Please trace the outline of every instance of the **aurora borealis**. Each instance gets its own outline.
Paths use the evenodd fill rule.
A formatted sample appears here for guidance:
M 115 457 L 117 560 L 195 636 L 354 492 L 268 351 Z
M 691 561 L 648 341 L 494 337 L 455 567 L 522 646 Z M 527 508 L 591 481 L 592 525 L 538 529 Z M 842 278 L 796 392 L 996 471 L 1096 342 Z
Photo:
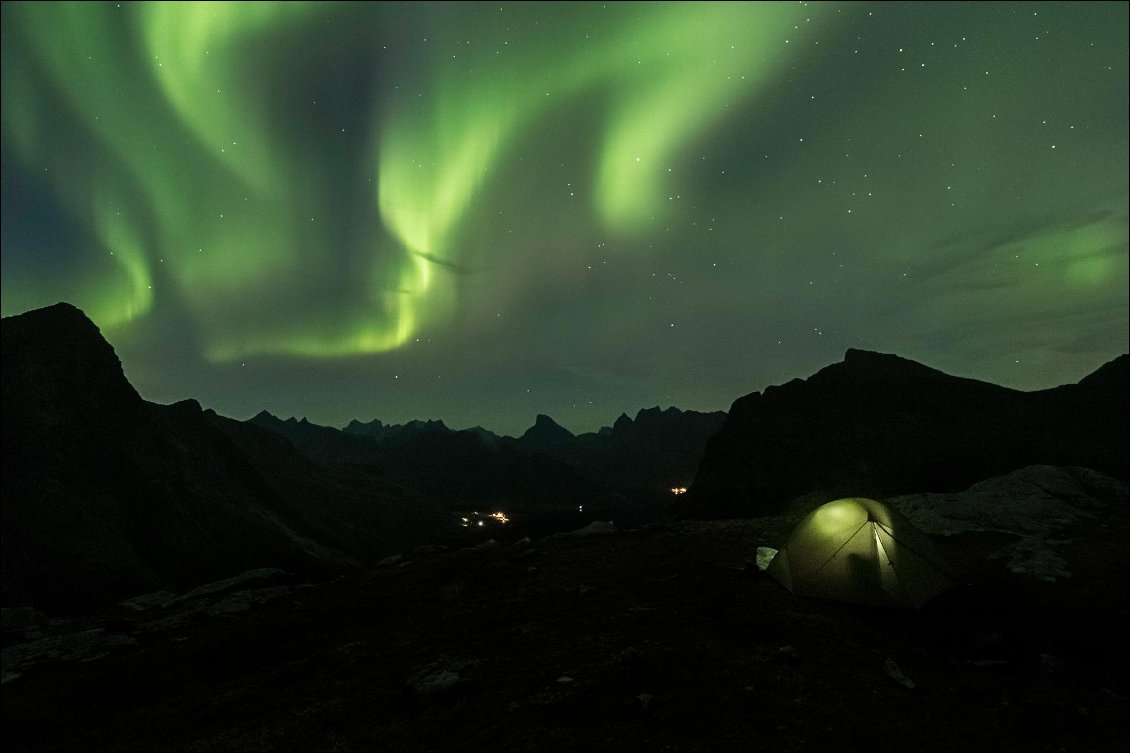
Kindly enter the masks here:
M 3 315 L 67 300 L 84 309 L 115 347 L 131 380 L 145 398 L 165 403 L 191 396 L 227 415 L 243 419 L 263 409 L 337 426 L 350 420 L 433 418 L 515 434 L 545 412 L 573 431 L 587 431 L 651 404 L 717 411 L 742 394 L 812 372 L 854 347 L 897 353 L 955 374 L 1029 390 L 1077 380 L 1128 347 L 1128 7 L 1125 3 L 437 4 L 359 3 L 51 3 L 3 5 Z

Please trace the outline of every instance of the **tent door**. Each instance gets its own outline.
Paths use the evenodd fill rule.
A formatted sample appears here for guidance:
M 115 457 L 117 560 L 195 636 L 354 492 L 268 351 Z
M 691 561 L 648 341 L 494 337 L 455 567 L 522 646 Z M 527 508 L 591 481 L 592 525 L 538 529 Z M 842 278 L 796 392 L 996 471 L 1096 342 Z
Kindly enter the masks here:
M 872 529 L 876 547 L 877 562 L 879 570 L 881 587 L 893 596 L 897 601 L 902 602 L 902 590 L 899 585 L 898 578 L 889 554 L 883 544 L 879 534 L 878 526 L 872 523 Z

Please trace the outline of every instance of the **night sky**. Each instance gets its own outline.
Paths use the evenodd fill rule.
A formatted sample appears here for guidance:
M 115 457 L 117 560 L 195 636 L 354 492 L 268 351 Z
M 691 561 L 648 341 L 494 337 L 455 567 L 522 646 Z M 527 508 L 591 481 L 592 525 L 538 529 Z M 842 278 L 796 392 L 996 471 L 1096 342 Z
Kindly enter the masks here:
M 946 371 L 1028 390 L 1073 382 L 1128 348 L 1128 5 L 1124 3 L 457 4 L 112 3 L 3 5 L 2 306 L 6 316 L 66 299 L 84 309 L 111 341 L 141 396 L 161 403 L 192 397 L 226 415 L 244 419 L 263 409 L 340 427 L 349 420 L 437 418 L 517 434 L 545 412 L 573 431 L 590 431 L 649 405 L 717 411 L 742 394 L 817 371 L 853 347 L 897 353 Z

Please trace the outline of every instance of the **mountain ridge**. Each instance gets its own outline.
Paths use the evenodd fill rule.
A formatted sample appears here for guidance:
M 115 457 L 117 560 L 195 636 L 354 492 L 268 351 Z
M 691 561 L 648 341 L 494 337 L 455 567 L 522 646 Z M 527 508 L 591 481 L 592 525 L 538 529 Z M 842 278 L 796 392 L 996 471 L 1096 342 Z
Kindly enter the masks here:
M 849 349 L 843 360 L 820 369 L 806 379 L 795 379 L 735 399 L 721 429 L 709 440 L 695 482 L 678 507 L 682 516 L 718 518 L 773 514 L 801 495 L 880 497 L 926 489 L 939 492 L 956 490 L 985 477 L 1036 464 L 1086 466 L 1123 479 L 1127 478 L 1127 388 L 1130 356 L 1120 355 L 1074 383 L 1028 392 L 945 373 L 897 355 Z
M 447 516 L 433 503 L 370 474 L 313 462 L 272 432 L 217 415 L 191 399 L 164 406 L 144 401 L 127 381 L 116 353 L 92 322 L 75 307 L 63 304 L 2 319 L 3 440 L 2 595 L 4 604 L 28 604 L 54 612 L 82 609 L 152 590 L 186 587 L 244 570 L 269 566 L 315 573 L 379 560 L 406 541 L 427 542 L 447 523 Z
M 456 432 L 437 419 L 387 426 L 377 419 L 336 429 L 293 417 L 283 420 L 264 410 L 245 423 L 224 417 L 190 399 L 164 406 L 144 401 L 129 382 L 113 348 L 81 310 L 64 303 L 3 319 L 3 594 L 5 603 L 31 603 L 50 609 L 68 608 L 260 567 L 336 568 L 370 562 L 407 541 L 427 543 L 448 534 L 453 509 L 487 509 L 546 517 L 548 530 L 566 530 L 596 518 L 639 524 L 674 513 L 689 517 L 748 517 L 776 512 L 800 496 L 942 492 L 1032 464 L 1088 467 L 1126 479 L 1129 355 L 1120 355 L 1074 383 L 1029 393 L 949 374 L 895 355 L 848 349 L 843 360 L 810 375 L 737 398 L 727 415 L 650 406 L 594 432 L 574 435 L 543 413 L 521 437 L 501 437 L 480 427 Z M 674 507 L 670 488 L 691 486 Z

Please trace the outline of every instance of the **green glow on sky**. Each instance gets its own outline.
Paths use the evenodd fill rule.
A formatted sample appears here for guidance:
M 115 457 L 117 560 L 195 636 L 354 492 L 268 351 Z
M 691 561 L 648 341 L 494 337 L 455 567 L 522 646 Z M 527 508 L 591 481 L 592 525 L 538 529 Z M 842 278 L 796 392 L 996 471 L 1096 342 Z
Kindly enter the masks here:
M 254 80 L 246 74 L 240 54 L 241 44 L 248 38 L 270 33 L 280 26 L 297 23 L 319 10 L 319 3 L 307 2 L 262 2 L 203 1 L 197 2 L 147 2 L 140 10 L 139 22 L 145 39 L 150 69 L 178 117 L 199 138 L 201 146 L 258 192 L 269 193 L 282 189 L 278 154 L 269 149 L 270 124 L 263 121 L 252 105 L 259 99 Z
M 604 222 L 612 228 L 626 232 L 641 228 L 666 210 L 669 192 L 678 186 L 666 174 L 691 142 L 778 73 L 792 50 L 783 40 L 808 16 L 830 12 L 828 6 L 815 11 L 796 5 L 736 4 L 667 6 L 650 24 L 642 24 L 630 34 L 627 44 L 619 43 L 607 56 L 617 64 L 614 81 L 618 92 L 601 154 L 597 185 L 598 207 Z M 801 34 L 788 41 L 799 45 Z
M 560 406 L 612 414 L 662 402 L 716 410 L 763 381 L 795 376 L 838 358 L 847 346 L 894 351 L 953 371 L 1029 388 L 1081 375 L 1074 361 L 1107 352 L 1127 334 L 1126 8 L 1119 4 L 1085 6 L 783 3 L 442 4 L 261 2 L 107 3 L 8 3 L 3 6 L 4 316 L 66 299 L 84 309 L 146 374 L 154 394 L 191 395 L 190 373 L 221 395 L 236 395 L 228 368 L 283 355 L 353 394 L 413 382 L 430 385 L 402 403 L 421 414 L 482 403 L 529 413 Z M 166 343 L 179 369 L 151 360 L 153 343 Z M 990 372 L 985 355 L 1008 350 Z
M 110 328 L 129 322 L 147 313 L 152 304 L 152 280 L 149 274 L 144 245 L 136 232 L 136 225 L 111 208 L 111 203 L 103 203 L 98 220 L 98 230 L 103 241 L 121 270 L 121 274 L 108 284 L 106 289 L 96 288 L 102 300 L 90 315 L 104 326 Z
M 679 160 L 679 151 L 762 85 L 789 57 L 788 31 L 816 12 L 799 6 L 701 3 L 658 6 L 644 22 L 632 23 L 626 35 L 618 33 L 599 39 L 579 38 L 572 44 L 523 61 L 522 66 L 483 74 L 464 67 L 440 68 L 430 105 L 385 126 L 380 151 L 379 202 L 383 219 L 409 250 L 430 255 L 447 251 L 450 233 L 468 208 L 516 130 L 582 96 L 613 95 L 595 178 L 594 209 L 609 229 L 627 233 L 646 229 L 646 223 L 666 211 L 670 166 Z
M 205 149 L 260 194 L 282 190 L 279 154 L 272 152 L 266 136 L 271 129 L 252 105 L 259 99 L 254 79 L 246 74 L 239 52 L 241 45 L 279 27 L 299 23 L 319 10 L 318 3 L 294 2 L 216 2 L 144 3 L 138 17 L 151 70 L 178 118 L 191 129 Z
M 396 336 L 357 342 L 380 342 L 382 349 L 406 343 L 418 313 L 440 311 L 433 264 L 459 263 L 453 237 L 517 131 L 582 97 L 614 95 L 594 180 L 594 211 L 608 229 L 627 234 L 641 230 L 667 210 L 670 165 L 678 160 L 678 151 L 756 89 L 787 57 L 786 31 L 813 13 L 797 6 L 722 4 L 686 4 L 657 7 L 646 22 L 634 24 L 626 38 L 618 32 L 593 41 L 590 36 L 529 56 L 520 66 L 476 71 L 473 66 L 488 64 L 480 58 L 458 65 L 439 63 L 433 88 L 417 95 L 425 104 L 408 103 L 380 126 L 377 191 L 381 218 L 411 255 L 401 274 L 402 296 L 394 310 L 398 326 Z
M 374 122 L 377 206 L 385 228 L 403 246 L 396 264 L 372 262 L 367 289 L 355 292 L 367 305 L 346 307 L 335 317 L 255 317 L 260 288 L 288 289 L 307 259 L 306 243 L 339 242 L 301 228 L 309 191 L 320 191 L 317 163 L 291 153 L 262 106 L 261 82 L 241 51 L 270 35 L 321 22 L 321 16 L 342 9 L 318 4 L 203 2 L 199 3 L 141 3 L 122 14 L 113 6 L 74 3 L 30 6 L 18 14 L 54 86 L 66 95 L 88 134 L 107 148 L 98 170 L 100 206 L 74 208 L 81 215 L 92 212 L 107 252 L 133 238 L 119 254 L 125 281 L 89 295 L 102 299 L 131 291 L 114 314 L 99 317 L 110 329 L 145 314 L 164 291 L 151 288 L 151 267 L 157 254 L 178 299 L 192 310 L 211 358 L 225 359 L 270 352 L 332 357 L 354 352 L 378 352 L 404 345 L 426 322 L 442 322 L 453 310 L 456 294 L 444 265 L 457 265 L 459 228 L 518 132 L 584 97 L 612 97 L 594 178 L 593 211 L 611 231 L 640 232 L 665 209 L 669 169 L 681 148 L 743 101 L 788 55 L 781 35 L 810 11 L 797 7 L 734 4 L 658 6 L 643 23 L 619 20 L 632 28 L 627 39 L 615 25 L 586 46 L 577 32 L 542 50 L 525 51 L 522 66 L 474 70 L 433 59 L 434 75 L 413 100 Z M 14 145 L 32 162 L 51 144 L 31 144 L 24 134 L 36 128 L 18 113 L 11 118 Z M 387 239 L 373 232 L 362 238 L 374 255 L 388 256 Z M 119 215 L 118 208 L 138 203 L 146 208 Z M 152 238 L 148 251 L 139 239 Z

